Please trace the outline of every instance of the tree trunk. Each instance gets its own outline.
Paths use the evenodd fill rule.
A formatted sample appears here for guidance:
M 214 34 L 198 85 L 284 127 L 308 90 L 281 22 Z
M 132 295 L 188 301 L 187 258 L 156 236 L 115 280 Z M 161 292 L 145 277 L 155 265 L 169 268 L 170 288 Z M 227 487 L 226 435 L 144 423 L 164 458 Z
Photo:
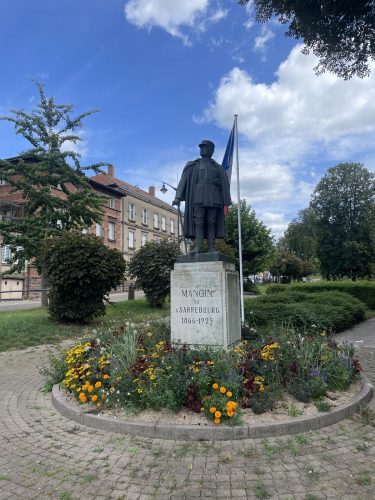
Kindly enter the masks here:
M 46 290 L 48 287 L 48 280 L 46 275 L 45 266 L 43 262 L 42 266 L 41 279 L 41 290 L 42 288 L 41 295 L 41 306 L 44 307 L 48 307 L 49 302 L 48 299 L 48 291 Z

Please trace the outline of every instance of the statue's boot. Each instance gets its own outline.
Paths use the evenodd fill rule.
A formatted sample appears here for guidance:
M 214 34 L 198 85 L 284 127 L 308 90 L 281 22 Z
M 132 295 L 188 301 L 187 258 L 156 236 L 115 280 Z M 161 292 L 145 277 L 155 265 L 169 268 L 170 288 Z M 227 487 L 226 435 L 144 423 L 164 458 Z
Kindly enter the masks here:
M 194 248 L 191 252 L 192 256 L 193 255 L 201 253 L 201 248 L 203 240 L 204 233 L 204 229 L 203 226 L 196 226 L 195 229 L 195 244 Z
M 216 250 L 214 245 L 215 243 L 215 226 L 212 224 L 210 224 L 207 229 L 207 239 L 208 247 L 207 252 L 215 252 Z

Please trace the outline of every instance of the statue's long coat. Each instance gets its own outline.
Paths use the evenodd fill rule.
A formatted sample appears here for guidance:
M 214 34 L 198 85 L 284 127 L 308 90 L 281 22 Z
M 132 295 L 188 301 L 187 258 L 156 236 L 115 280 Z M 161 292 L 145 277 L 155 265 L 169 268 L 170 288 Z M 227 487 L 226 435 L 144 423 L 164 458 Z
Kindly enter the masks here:
M 183 171 L 176 193 L 176 200 L 185 201 L 184 226 L 184 236 L 187 238 L 195 238 L 195 233 L 193 215 L 193 194 L 197 181 L 197 168 L 200 158 L 187 163 Z M 225 238 L 224 206 L 231 205 L 230 187 L 227 175 L 223 166 L 212 159 L 211 161 L 218 170 L 219 176 L 221 180 L 222 192 L 222 205 L 218 210 L 218 215 L 216 221 L 216 229 L 215 238 Z M 208 237 L 205 233 L 204 238 Z

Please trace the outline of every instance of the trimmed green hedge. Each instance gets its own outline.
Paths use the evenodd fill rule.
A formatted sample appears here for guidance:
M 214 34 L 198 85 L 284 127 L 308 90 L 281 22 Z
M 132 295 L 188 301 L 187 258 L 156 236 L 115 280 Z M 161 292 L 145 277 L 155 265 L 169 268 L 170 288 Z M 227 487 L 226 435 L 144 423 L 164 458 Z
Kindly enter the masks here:
M 268 294 L 274 294 L 288 291 L 289 292 L 295 292 L 299 291 L 308 292 L 338 291 L 347 293 L 363 302 L 370 309 L 375 309 L 375 281 L 318 281 L 320 282 L 307 283 L 277 284 L 269 286 L 266 292 Z
M 294 327 L 312 331 L 325 329 L 334 332 L 338 332 L 350 327 L 364 319 L 365 307 L 362 302 L 346 293 L 336 292 L 305 293 L 301 292 L 282 292 L 245 301 L 245 319 L 249 326 L 256 328 L 274 324 L 288 324 Z

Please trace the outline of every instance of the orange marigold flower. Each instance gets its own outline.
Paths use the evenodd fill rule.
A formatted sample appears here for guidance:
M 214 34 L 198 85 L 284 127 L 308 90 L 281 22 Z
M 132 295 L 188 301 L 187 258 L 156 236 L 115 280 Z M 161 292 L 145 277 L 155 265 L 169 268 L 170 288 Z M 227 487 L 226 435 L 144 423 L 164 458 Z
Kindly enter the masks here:
M 98 398 L 98 396 L 97 395 L 93 395 L 91 398 L 91 399 L 94 403 Z
M 220 419 L 219 418 L 215 418 L 214 421 L 215 424 L 218 425 L 220 424 Z
M 226 396 L 230 398 L 231 396 L 232 398 L 232 392 L 231 391 L 227 391 Z
M 108 374 L 104 374 L 103 377 L 104 380 L 108 380 L 110 378 Z
M 215 418 L 220 419 L 222 415 L 223 414 L 219 411 L 216 411 L 215 414 Z
M 216 407 L 210 407 L 209 411 L 211 412 L 209 413 L 215 413 L 216 411 Z
M 94 388 L 91 384 L 87 389 L 90 394 L 94 389 Z
M 237 404 L 233 401 L 229 401 L 226 405 L 227 410 L 229 408 L 230 408 L 234 411 L 237 407 Z
M 228 417 L 233 417 L 234 413 L 232 409 L 227 409 L 227 413 Z
M 102 385 L 103 384 L 99 381 L 98 380 L 95 384 L 96 389 L 97 388 L 100 388 Z
M 218 390 L 218 386 L 219 387 L 217 383 L 213 383 L 215 384 L 212 384 L 212 388 L 216 390 L 217 388 Z
M 79 395 L 79 398 L 81 402 L 85 403 L 87 400 L 87 399 L 84 393 L 81 392 Z
M 225 394 L 227 392 L 225 387 L 223 386 L 221 386 L 220 389 L 220 393 Z

